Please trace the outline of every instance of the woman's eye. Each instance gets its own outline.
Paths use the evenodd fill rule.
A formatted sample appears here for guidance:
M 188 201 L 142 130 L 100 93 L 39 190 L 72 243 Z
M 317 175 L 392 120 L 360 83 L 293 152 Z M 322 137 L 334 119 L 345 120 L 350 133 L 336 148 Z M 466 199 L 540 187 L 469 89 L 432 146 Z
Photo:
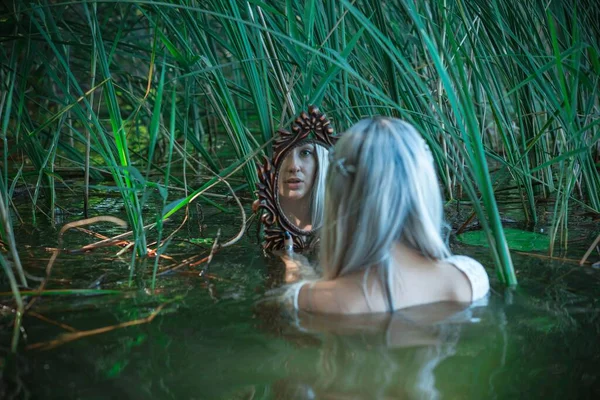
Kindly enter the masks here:
M 308 157 L 312 155 L 312 151 L 311 150 L 303 149 L 305 150 L 301 150 L 300 155 L 304 157 Z

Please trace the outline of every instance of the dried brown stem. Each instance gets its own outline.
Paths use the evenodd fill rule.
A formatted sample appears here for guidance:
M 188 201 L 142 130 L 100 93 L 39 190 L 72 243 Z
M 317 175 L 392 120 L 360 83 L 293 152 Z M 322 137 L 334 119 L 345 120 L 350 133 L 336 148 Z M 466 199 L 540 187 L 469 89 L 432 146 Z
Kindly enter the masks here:
M 175 271 L 185 266 L 194 267 L 206 262 L 207 266 L 211 262 L 214 255 L 219 249 L 230 246 L 239 241 L 244 234 L 246 229 L 246 216 L 245 211 L 241 202 L 229 183 L 224 178 L 220 178 L 219 181 L 224 183 L 228 188 L 239 207 L 242 219 L 242 225 L 237 235 L 222 245 L 218 245 L 221 231 L 220 228 L 214 241 L 210 254 L 198 261 L 192 263 L 188 262 L 184 262 L 174 267 L 161 272 L 159 275 L 161 275 Z M 186 216 L 183 223 L 169 237 L 173 236 L 177 231 L 183 227 L 188 214 L 188 209 L 186 206 Z M 191 203 L 204 192 L 200 192 L 190 199 L 189 203 Z
M 167 274 L 178 270 L 182 268 L 191 264 L 193 260 L 197 259 L 200 256 L 194 256 L 184 260 L 180 263 L 172 267 L 167 267 L 159 272 L 157 275 L 158 276 L 166 275 Z
M 242 218 L 242 225 L 237 235 L 233 238 L 224 244 L 219 247 L 222 248 L 230 246 L 234 244 L 241 239 L 245 232 L 246 224 L 246 216 L 245 211 L 242 204 L 230 185 L 226 180 L 223 180 L 223 183 L 228 187 L 240 209 L 240 211 Z
M 195 267 L 205 262 L 210 263 L 214 255 L 218 249 L 218 244 L 221 232 L 221 230 L 219 229 L 215 238 L 211 251 L 208 256 L 206 256 L 201 259 L 197 261 L 193 261 L 198 257 L 192 257 L 183 261 L 183 262 L 171 268 L 167 269 L 163 271 L 158 274 L 159 276 L 167 274 L 173 272 L 182 268 L 186 266 L 191 267 Z
M 81 339 L 82 338 L 132 326 L 139 325 L 152 322 L 154 319 L 164 307 L 167 303 L 161 305 L 148 316 L 148 317 L 105 327 L 84 331 L 75 332 L 63 334 L 51 341 L 36 343 L 26 346 L 25 350 L 35 350 L 33 349 L 48 350 L 66 343 Z
M 81 226 L 87 225 L 98 222 L 111 222 L 123 227 L 127 227 L 127 223 L 121 219 L 110 216 L 99 216 L 72 222 L 64 225 L 59 232 L 58 243 L 57 249 L 53 253 L 46 268 L 46 275 L 36 291 L 38 295 L 33 297 L 24 310 L 29 310 L 33 305 L 43 290 L 49 278 L 54 263 L 60 252 L 60 248 L 62 247 L 62 241 L 63 235 L 67 230 Z
M 582 258 L 579 263 L 579 265 L 583 265 L 591 254 L 594 248 L 600 244 L 600 235 L 598 235 L 598 236 L 586 252 Z
M 218 243 L 220 238 L 221 233 L 221 229 L 218 229 L 217 235 L 215 238 L 211 251 L 209 255 L 206 259 L 206 266 L 208 266 L 212 260 L 213 257 L 219 247 Z M 203 260 L 199 260 L 201 261 L 192 264 L 189 266 L 194 267 L 202 263 Z
M 79 332 L 78 330 L 68 325 L 59 322 L 48 318 L 36 312 L 30 311 L 28 315 L 36 318 L 53 325 L 58 326 L 62 328 L 71 332 Z
M 65 250 L 71 254 L 74 254 L 86 252 L 101 248 L 115 246 L 121 247 L 125 248 L 119 252 L 119 255 L 128 250 L 133 246 L 133 242 L 118 239 L 110 238 L 90 230 L 78 227 L 77 229 L 81 231 L 102 240 L 98 242 L 91 244 L 86 245 L 78 249 L 72 250 Z M 147 249 L 147 253 L 149 257 L 155 257 L 157 251 L 148 247 Z M 169 260 L 173 260 L 173 258 L 166 255 L 160 255 L 160 258 L 168 259 Z
M 471 214 L 463 224 L 457 229 L 456 234 L 456 235 L 460 235 L 466 229 L 468 225 L 472 222 L 476 215 L 475 211 L 474 210 Z
M 531 256 L 537 258 L 551 260 L 564 262 L 569 263 L 579 263 L 579 261 L 575 259 L 566 258 L 564 257 L 562 258 L 551 256 L 546 255 L 527 252 L 519 251 L 513 251 L 515 250 L 511 251 L 516 254 Z
M 161 242 L 160 246 L 157 246 L 157 249 L 172 238 L 175 234 L 181 230 L 187 221 L 188 220 L 189 212 L 189 204 L 185 209 L 185 213 L 184 218 L 180 225 L 166 238 Z

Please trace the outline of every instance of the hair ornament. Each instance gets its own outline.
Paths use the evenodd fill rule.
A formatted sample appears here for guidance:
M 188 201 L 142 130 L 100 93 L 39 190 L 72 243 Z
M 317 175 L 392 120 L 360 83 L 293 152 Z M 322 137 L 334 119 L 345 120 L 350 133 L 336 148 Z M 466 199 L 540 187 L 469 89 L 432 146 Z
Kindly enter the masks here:
M 347 165 L 346 160 L 345 158 L 340 158 L 336 160 L 335 158 L 335 154 L 333 149 L 332 148 L 329 152 L 329 160 L 332 165 L 344 176 L 348 176 L 351 174 L 356 172 L 356 168 L 352 165 Z
M 339 158 L 335 163 L 336 168 L 345 176 L 348 176 L 353 173 L 356 172 L 356 168 L 354 166 L 350 165 L 346 165 L 345 160 L 346 162 L 345 158 Z

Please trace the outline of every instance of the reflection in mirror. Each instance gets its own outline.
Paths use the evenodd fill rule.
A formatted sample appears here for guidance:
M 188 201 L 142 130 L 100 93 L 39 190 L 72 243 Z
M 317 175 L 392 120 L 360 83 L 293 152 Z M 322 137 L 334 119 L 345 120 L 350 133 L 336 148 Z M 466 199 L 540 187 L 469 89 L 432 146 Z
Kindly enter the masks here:
M 338 139 L 328 118 L 314 106 L 309 106 L 308 112 L 301 112 L 288 129 L 279 129 L 273 144 L 273 155 L 271 159 L 265 157 L 262 163 L 258 163 L 257 199 L 253 204 L 253 211 L 260 213 L 260 221 L 264 226 L 263 250 L 268 251 L 283 249 L 290 245 L 290 240 L 286 238 L 286 232 L 290 234 L 294 251 L 311 251 L 317 248 L 319 241 L 317 231 L 322 225 L 323 214 L 324 182 L 329 162 L 327 149 L 331 148 Z
M 302 231 L 309 232 L 319 228 L 322 222 L 325 180 L 328 164 L 328 150 L 321 145 L 310 142 L 304 142 L 288 151 L 283 160 L 278 172 L 278 201 L 281 213 L 293 226 Z

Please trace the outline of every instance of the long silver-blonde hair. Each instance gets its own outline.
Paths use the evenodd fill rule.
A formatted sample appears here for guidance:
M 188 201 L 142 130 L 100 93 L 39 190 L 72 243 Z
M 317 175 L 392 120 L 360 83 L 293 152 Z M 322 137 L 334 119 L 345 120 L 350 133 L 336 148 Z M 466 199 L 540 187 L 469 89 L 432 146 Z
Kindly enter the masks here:
M 310 201 L 311 209 L 311 222 L 313 229 L 319 228 L 323 225 L 324 209 L 325 184 L 329 163 L 328 150 L 320 145 L 316 144 L 314 145 L 317 164 L 317 170 L 314 178 Z
M 424 256 L 437 261 L 451 255 L 444 236 L 443 204 L 432 156 L 426 143 L 412 125 L 398 119 L 381 117 L 361 120 L 342 135 L 333 150 L 326 180 L 324 222 L 321 232 L 321 242 L 320 261 L 325 279 L 333 279 L 350 273 L 375 267 L 379 270 L 390 308 L 393 308 L 393 272 L 391 266 L 391 250 L 395 242 L 401 242 L 418 251 Z

